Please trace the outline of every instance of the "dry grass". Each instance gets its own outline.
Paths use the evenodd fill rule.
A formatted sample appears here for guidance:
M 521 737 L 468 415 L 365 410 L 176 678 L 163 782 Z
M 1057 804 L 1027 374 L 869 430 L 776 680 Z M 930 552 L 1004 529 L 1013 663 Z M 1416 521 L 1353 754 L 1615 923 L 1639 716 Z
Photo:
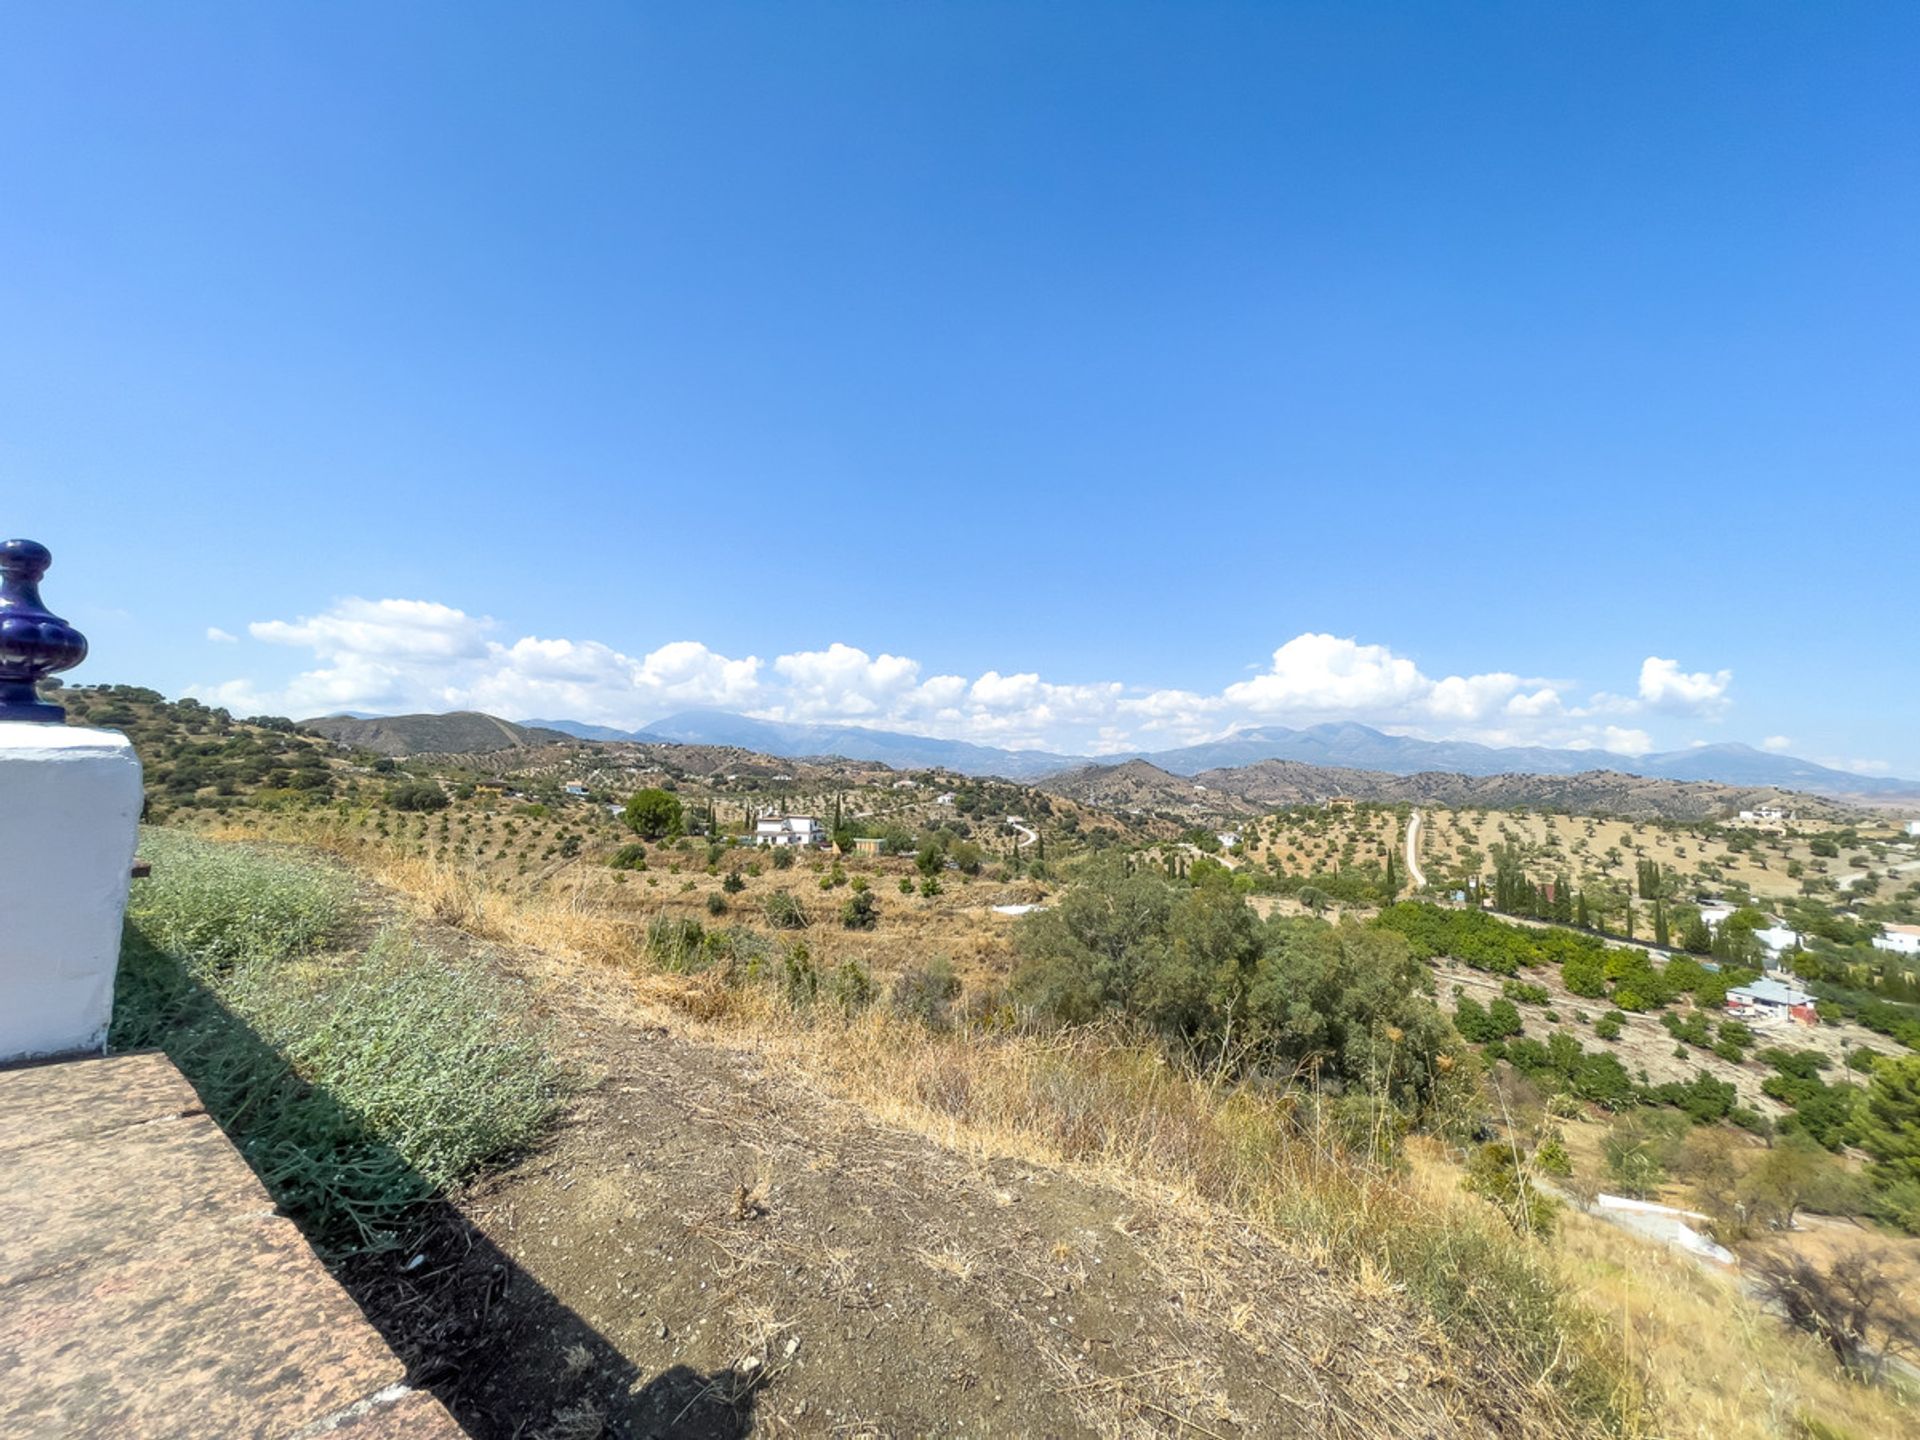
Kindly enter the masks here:
M 1567 1430 L 1600 1416 L 1620 1432 L 1685 1436 L 1798 1436 L 1803 1416 L 1860 1436 L 1909 1432 L 1915 1417 L 1892 1393 L 1848 1383 L 1814 1347 L 1689 1262 L 1577 1213 L 1567 1213 L 1551 1247 L 1516 1238 L 1459 1189 L 1456 1169 L 1428 1151 L 1403 1172 L 1358 1162 L 1301 1096 L 1215 1090 L 1117 1028 L 1045 1034 L 965 1028 L 939 1034 L 877 1009 L 846 1019 L 822 1007 L 797 1015 L 766 987 L 731 987 L 714 975 L 661 975 L 637 967 L 642 922 L 596 895 L 593 875 L 531 895 L 510 895 L 444 864 L 390 853 L 346 835 L 318 839 L 447 924 L 569 964 L 608 964 L 636 972 L 637 994 L 715 1042 L 744 1045 L 890 1122 L 967 1153 L 1078 1167 L 1128 1194 L 1188 1259 L 1232 1249 L 1221 1236 L 1251 1224 L 1376 1287 L 1417 1293 L 1448 1335 L 1473 1383 L 1532 1398 L 1531 1415 L 1556 1415 Z M 964 1272 L 965 1256 L 926 1254 L 926 1265 Z M 1587 1304 L 1567 1305 L 1566 1285 Z
M 1920 1433 L 1920 1409 L 1891 1387 L 1862 1385 L 1846 1378 L 1815 1339 L 1791 1331 L 1739 1292 L 1731 1277 L 1710 1272 L 1683 1256 L 1633 1237 L 1597 1218 L 1571 1212 L 1564 1216 L 1555 1250 L 1563 1273 L 1597 1311 L 1614 1318 L 1633 1359 L 1656 1380 L 1665 1435 L 1703 1440 L 1750 1440 L 1807 1434 L 1803 1419 L 1817 1419 L 1833 1435 L 1870 1439 Z

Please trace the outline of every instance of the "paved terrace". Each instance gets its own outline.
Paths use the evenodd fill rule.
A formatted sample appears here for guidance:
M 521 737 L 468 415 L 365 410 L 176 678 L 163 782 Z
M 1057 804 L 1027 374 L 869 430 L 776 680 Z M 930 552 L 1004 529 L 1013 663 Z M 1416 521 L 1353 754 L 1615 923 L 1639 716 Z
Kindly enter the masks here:
M 0 1072 L 0 1376 L 0 1434 L 9 1437 L 221 1437 L 457 1440 L 465 1434 L 432 1396 L 405 1387 L 403 1367 L 271 1199 L 185 1080 L 162 1054 L 136 1054 Z

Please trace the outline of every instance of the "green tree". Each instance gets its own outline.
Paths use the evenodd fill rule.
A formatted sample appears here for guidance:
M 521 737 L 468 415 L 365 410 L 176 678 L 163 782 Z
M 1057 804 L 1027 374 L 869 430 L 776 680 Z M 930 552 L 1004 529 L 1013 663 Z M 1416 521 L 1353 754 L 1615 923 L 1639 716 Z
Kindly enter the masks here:
M 627 801 L 623 814 L 624 822 L 643 838 L 655 840 L 680 836 L 684 826 L 684 809 L 679 799 L 663 789 L 648 788 L 635 792 Z
M 1860 1144 L 1873 1158 L 1872 1173 L 1877 1184 L 1886 1189 L 1898 1185 L 1920 1186 L 1920 1056 L 1884 1057 L 1874 1067 L 1860 1121 Z

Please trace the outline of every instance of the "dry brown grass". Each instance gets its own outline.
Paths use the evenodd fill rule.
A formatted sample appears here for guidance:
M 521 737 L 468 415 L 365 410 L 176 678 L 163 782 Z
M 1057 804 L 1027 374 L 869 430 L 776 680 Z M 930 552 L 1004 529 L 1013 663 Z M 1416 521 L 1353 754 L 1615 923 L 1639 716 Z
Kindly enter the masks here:
M 1761 1440 L 1806 1434 L 1803 1418 L 1818 1420 L 1831 1434 L 1871 1440 L 1920 1432 L 1920 1409 L 1891 1387 L 1863 1385 L 1847 1379 L 1816 1340 L 1788 1329 L 1738 1290 L 1732 1277 L 1708 1271 L 1684 1256 L 1636 1238 L 1597 1218 L 1570 1211 L 1564 1216 L 1554 1251 L 1563 1274 L 1597 1311 L 1614 1319 L 1630 1355 L 1657 1383 L 1663 1434 L 1700 1440 Z
M 879 1008 L 845 1019 L 823 1006 L 796 1015 L 769 988 L 728 985 L 717 975 L 664 975 L 637 967 L 641 922 L 594 891 L 593 876 L 515 896 L 434 860 L 394 854 L 347 834 L 313 837 L 446 923 L 547 958 L 558 974 L 583 961 L 631 970 L 638 995 L 716 1043 L 743 1044 L 886 1120 L 966 1153 L 1077 1167 L 1130 1195 L 1186 1257 L 1204 1258 L 1234 1226 L 1251 1225 L 1377 1286 L 1414 1291 L 1442 1323 L 1476 1382 L 1531 1397 L 1530 1418 L 1548 1414 L 1568 1431 L 1604 1412 L 1618 1432 L 1686 1436 L 1796 1436 L 1802 1415 L 1862 1437 L 1909 1432 L 1915 1415 L 1892 1394 L 1845 1381 L 1823 1354 L 1689 1262 L 1577 1213 L 1567 1213 L 1549 1247 L 1508 1234 L 1485 1206 L 1460 1193 L 1455 1166 L 1417 1147 L 1409 1170 L 1359 1163 L 1301 1096 L 1215 1090 L 1123 1031 L 931 1031 Z M 962 1256 L 926 1256 L 927 1263 L 964 1263 Z M 1587 1303 L 1570 1307 L 1557 1280 Z M 1529 1330 L 1545 1344 L 1514 1346 Z

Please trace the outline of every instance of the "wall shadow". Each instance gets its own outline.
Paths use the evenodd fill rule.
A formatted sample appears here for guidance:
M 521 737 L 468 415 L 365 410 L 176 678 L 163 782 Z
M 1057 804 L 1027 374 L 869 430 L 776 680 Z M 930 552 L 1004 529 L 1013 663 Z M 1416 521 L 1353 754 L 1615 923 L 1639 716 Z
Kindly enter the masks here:
M 377 1138 L 369 1135 L 360 1116 L 323 1090 L 297 1081 L 283 1055 L 183 967 L 129 925 L 125 931 L 111 1045 L 115 1051 L 153 1048 L 165 1051 L 199 1093 L 202 1102 L 407 1368 L 410 1385 L 432 1392 L 477 1440 L 603 1435 L 626 1440 L 738 1440 L 752 1431 L 758 1377 L 725 1370 L 704 1374 L 684 1365 L 649 1374 L 514 1260 Z M 399 1173 L 399 1207 L 383 1246 L 372 1247 L 329 1214 L 325 1200 L 261 1156 L 285 1157 L 287 1144 L 309 1144 L 329 1165 L 373 1161 L 372 1168 Z M 262 1104 L 248 1077 L 273 1076 L 299 1110 L 298 1134 L 271 1120 L 276 1107 Z

